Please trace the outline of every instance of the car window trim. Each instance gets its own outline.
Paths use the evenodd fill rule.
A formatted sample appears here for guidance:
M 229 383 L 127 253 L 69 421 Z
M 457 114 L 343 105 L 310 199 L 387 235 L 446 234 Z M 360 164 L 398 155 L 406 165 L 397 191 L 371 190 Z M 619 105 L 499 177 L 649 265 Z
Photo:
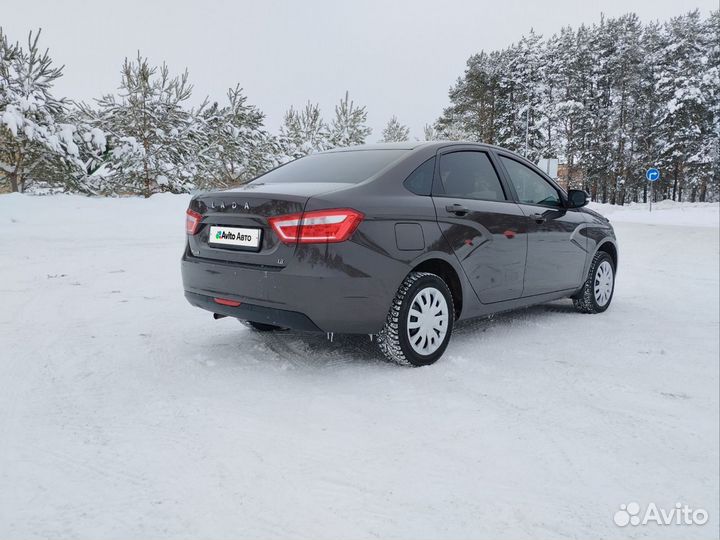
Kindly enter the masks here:
M 474 200 L 486 202 L 497 202 L 502 203 L 513 202 L 506 185 L 490 150 L 489 149 L 468 145 L 456 146 L 440 148 L 436 154 L 435 170 L 432 187 L 431 196 L 441 198 L 455 198 L 465 200 Z M 466 197 L 446 194 L 440 176 L 440 161 L 442 156 L 460 152 L 469 152 L 484 153 L 488 158 L 495 172 L 504 196 L 504 200 L 489 199 L 485 199 L 474 197 Z

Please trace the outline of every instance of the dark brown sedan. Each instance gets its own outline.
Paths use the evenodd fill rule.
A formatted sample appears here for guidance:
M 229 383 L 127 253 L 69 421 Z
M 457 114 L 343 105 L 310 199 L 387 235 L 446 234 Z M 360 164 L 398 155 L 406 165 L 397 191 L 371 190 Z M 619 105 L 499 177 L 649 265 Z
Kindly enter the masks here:
M 397 363 L 413 365 L 430 365 L 445 352 L 455 321 L 569 297 L 581 313 L 604 312 L 611 302 L 618 259 L 615 235 L 607 219 L 586 208 L 588 194 L 578 190 L 564 191 L 532 163 L 500 147 L 464 142 L 420 142 L 349 147 L 311 155 L 274 169 L 240 188 L 194 196 L 187 212 L 187 245 L 181 261 L 185 294 L 190 303 L 220 316 L 236 317 L 260 331 L 284 328 L 331 333 L 374 334 L 383 353 Z

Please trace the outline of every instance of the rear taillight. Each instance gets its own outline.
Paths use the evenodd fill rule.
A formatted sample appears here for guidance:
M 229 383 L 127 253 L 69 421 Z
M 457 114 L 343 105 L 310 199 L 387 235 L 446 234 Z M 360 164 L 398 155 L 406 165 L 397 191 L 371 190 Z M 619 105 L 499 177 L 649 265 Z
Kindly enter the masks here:
M 192 235 L 196 234 L 199 228 L 202 217 L 202 215 L 190 209 L 188 209 L 186 213 L 186 231 L 188 235 Z
M 289 244 L 294 243 L 322 243 L 343 242 L 349 238 L 363 219 L 363 214 L 355 210 L 349 209 L 334 209 L 330 210 L 321 210 L 273 217 L 268 219 L 270 224 L 277 234 L 282 242 Z

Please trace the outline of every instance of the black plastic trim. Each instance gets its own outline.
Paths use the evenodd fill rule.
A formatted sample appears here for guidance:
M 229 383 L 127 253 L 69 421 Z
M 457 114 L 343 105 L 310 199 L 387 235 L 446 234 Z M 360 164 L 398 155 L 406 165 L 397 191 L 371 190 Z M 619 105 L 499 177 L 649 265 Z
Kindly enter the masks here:
M 191 305 L 204 309 L 213 313 L 237 318 L 243 320 L 268 324 L 300 331 L 323 332 L 307 315 L 297 312 L 260 306 L 243 302 L 237 307 L 228 306 L 216 303 L 212 297 L 185 291 L 185 297 Z

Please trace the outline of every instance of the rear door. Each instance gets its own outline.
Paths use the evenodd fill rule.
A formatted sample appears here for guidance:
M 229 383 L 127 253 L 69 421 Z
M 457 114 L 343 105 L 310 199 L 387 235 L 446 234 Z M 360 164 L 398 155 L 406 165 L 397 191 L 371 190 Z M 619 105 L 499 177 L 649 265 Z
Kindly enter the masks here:
M 527 265 L 525 271 L 523 296 L 528 296 L 576 288 L 580 286 L 587 253 L 586 237 L 582 233 L 585 226 L 584 214 L 578 209 L 566 209 L 563 195 L 557 186 L 537 171 L 510 154 L 498 152 L 499 160 L 507 179 L 507 183 L 516 196 L 519 206 L 526 218 L 528 237 Z
M 490 154 L 475 147 L 455 147 L 439 153 L 433 191 L 433 199 L 439 224 L 443 234 L 452 247 L 482 304 L 518 298 L 522 295 L 525 262 L 527 247 L 526 220 L 518 205 L 511 201 L 497 171 L 497 166 Z

